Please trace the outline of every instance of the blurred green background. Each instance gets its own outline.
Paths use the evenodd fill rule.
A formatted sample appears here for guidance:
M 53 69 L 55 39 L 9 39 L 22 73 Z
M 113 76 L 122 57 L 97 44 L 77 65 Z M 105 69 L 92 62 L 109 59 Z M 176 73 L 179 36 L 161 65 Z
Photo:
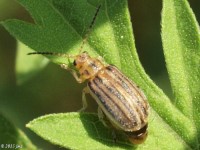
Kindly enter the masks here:
M 65 70 L 61 69 L 58 65 L 49 62 L 41 56 L 36 56 L 43 60 L 43 64 L 38 64 L 39 69 L 29 76 L 30 78 L 22 81 L 20 80 L 26 72 L 23 73 L 23 69 L 29 67 L 32 63 L 29 56 L 26 55 L 28 48 L 20 44 L 0 25 L 0 112 L 4 114 L 16 127 L 18 127 L 24 131 L 34 144 L 43 149 L 56 149 L 56 147 L 43 140 L 25 127 L 25 124 L 37 117 L 47 114 L 53 113 L 77 111 L 82 107 L 81 98 L 81 91 L 86 84 L 78 84 L 71 74 Z M 162 0 L 129 0 L 129 7 L 132 20 L 134 34 L 136 43 L 136 47 L 139 55 L 140 60 L 147 73 L 156 83 L 169 97 L 173 98 L 165 65 L 160 32 L 161 32 L 161 27 L 160 23 L 161 19 Z M 15 18 L 31 22 L 33 21 L 27 11 L 14 0 L 0 0 L 0 21 L 12 18 Z M 190 5 L 194 12 L 198 21 L 200 21 L 200 0 L 189 0 Z M 96 112 L 97 107 L 95 102 L 88 95 L 89 103 L 88 111 Z M 19 70 L 22 70 L 20 75 Z M 57 147 L 59 149 L 63 148 Z

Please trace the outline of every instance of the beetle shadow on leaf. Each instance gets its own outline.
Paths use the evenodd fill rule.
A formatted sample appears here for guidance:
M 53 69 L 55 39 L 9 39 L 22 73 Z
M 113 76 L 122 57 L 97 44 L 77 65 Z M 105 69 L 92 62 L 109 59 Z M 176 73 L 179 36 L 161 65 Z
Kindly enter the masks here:
M 80 118 L 85 129 L 90 137 L 95 140 L 99 143 L 102 143 L 102 146 L 106 145 L 106 146 L 114 148 L 116 147 L 117 148 L 126 149 L 126 150 L 130 149 L 132 150 L 137 148 L 137 146 L 132 145 L 129 141 L 128 143 L 126 136 L 121 133 L 117 132 L 115 132 L 110 128 L 105 127 L 101 121 L 99 119 L 97 114 L 91 113 L 80 113 Z

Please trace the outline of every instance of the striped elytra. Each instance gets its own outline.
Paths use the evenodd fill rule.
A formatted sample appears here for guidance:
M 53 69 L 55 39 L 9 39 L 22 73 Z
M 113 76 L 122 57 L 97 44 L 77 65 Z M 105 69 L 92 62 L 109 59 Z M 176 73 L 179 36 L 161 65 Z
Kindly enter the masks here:
M 134 131 L 138 130 L 145 125 L 146 125 L 147 121 L 148 111 L 147 113 L 148 107 L 145 96 L 140 92 L 135 84 L 134 84 L 119 71 L 116 67 L 110 65 L 106 67 L 105 67 L 103 71 L 101 71 L 95 75 L 92 79 L 89 80 L 87 84 L 91 94 L 94 96 L 98 103 L 101 108 L 108 118 L 113 120 L 112 121 L 113 125 L 120 129 L 127 131 Z
M 95 99 L 103 113 L 112 125 L 116 130 L 124 131 L 129 138 L 132 143 L 137 144 L 143 143 L 147 136 L 147 132 L 149 107 L 146 96 L 145 96 L 140 88 L 123 74 L 117 67 L 110 65 L 105 65 L 99 60 L 91 57 L 85 52 L 80 54 L 75 57 L 74 64 L 79 73 L 79 78 L 82 82 L 88 79 L 87 88 L 92 97 Z

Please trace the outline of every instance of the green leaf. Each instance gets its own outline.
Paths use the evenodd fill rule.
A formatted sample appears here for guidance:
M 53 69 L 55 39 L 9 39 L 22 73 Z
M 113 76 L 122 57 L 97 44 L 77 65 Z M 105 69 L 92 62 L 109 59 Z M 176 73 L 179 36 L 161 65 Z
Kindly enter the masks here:
M 34 51 L 22 43 L 18 41 L 17 48 L 18 52 L 17 50 L 16 67 L 16 71 L 17 83 L 20 84 L 21 84 L 25 82 L 30 79 L 43 69 L 48 63 L 49 62 L 48 59 L 45 58 L 41 56 L 37 57 L 34 57 L 26 56 L 28 52 Z
M 0 115 L 0 145 L 0 149 L 23 149 L 36 150 L 36 148 L 21 130 L 18 129 L 12 124 L 1 114 Z
M 174 100 L 175 105 L 183 114 L 189 118 L 191 122 L 195 124 L 196 135 L 191 140 L 191 144 L 195 148 L 199 148 L 200 134 L 200 108 L 199 110 L 200 102 L 200 83 L 199 85 L 200 77 L 200 33 L 199 26 L 193 13 L 189 5 L 186 0 L 175 0 L 177 1 L 169 0 L 164 0 L 163 3 L 162 24 L 162 37 L 165 57 L 169 74 L 170 80 L 174 94 L 175 99 Z
M 94 114 L 84 113 L 78 114 L 80 113 L 67 113 L 63 114 L 52 114 L 40 117 L 34 120 L 27 124 L 28 129 L 29 128 L 42 137 L 47 140 L 55 144 L 62 146 L 66 148 L 75 149 L 86 150 L 100 150 L 98 149 L 107 150 L 127 150 L 136 148 L 139 150 L 145 150 L 143 149 L 153 150 L 159 146 L 159 149 L 173 149 L 175 144 L 177 149 L 183 149 L 185 148 L 190 149 L 186 144 L 169 126 L 162 122 L 162 119 L 158 116 L 156 116 L 155 120 L 150 124 L 149 137 L 145 143 L 136 147 L 127 142 L 125 136 L 121 133 L 115 132 L 117 135 L 117 140 L 115 143 L 112 134 L 112 130 L 105 128 L 99 120 L 98 116 Z M 157 128 L 156 123 L 157 121 L 161 122 L 159 132 L 157 132 Z M 163 138 L 167 141 L 161 145 L 160 143 L 159 136 Z M 171 131 L 171 134 L 167 133 Z M 154 110 L 152 113 L 154 114 Z
M 145 143 L 137 147 L 143 149 L 155 149 L 160 148 L 167 149 L 174 141 L 172 149 L 177 146 L 177 149 L 187 149 L 198 147 L 197 133 L 198 119 L 197 115 L 192 115 L 195 121 L 176 107 L 166 95 L 153 82 L 146 74 L 139 61 L 134 43 L 134 39 L 126 0 L 117 1 L 109 0 L 102 1 L 86 0 L 34 0 L 18 0 L 30 13 L 35 21 L 35 24 L 33 24 L 17 20 L 8 20 L 2 23 L 2 24 L 11 34 L 33 49 L 37 51 L 59 52 L 73 55 L 80 53 L 80 49 L 84 36 L 87 32 L 88 27 L 95 12 L 101 2 L 102 6 L 98 15 L 94 26 L 86 44 L 85 44 L 82 51 L 88 51 L 91 56 L 102 56 L 108 64 L 113 64 L 120 68 L 122 72 L 139 85 L 143 90 L 147 96 L 151 107 L 152 107 L 151 114 L 152 114 L 149 118 L 149 137 Z M 173 3 L 171 0 L 163 3 L 172 3 L 177 5 L 180 7 L 173 7 L 166 5 L 163 6 L 163 19 L 167 19 L 164 15 L 170 15 L 169 18 L 174 18 L 176 19 L 184 12 L 189 20 L 194 20 L 191 22 L 195 22 L 191 11 L 187 5 L 179 5 L 176 3 L 185 4 L 185 1 Z M 78 149 L 79 141 L 69 139 L 62 143 L 54 142 L 61 138 L 57 135 L 52 137 L 46 133 L 42 134 L 42 130 L 39 131 L 33 130 L 38 134 L 52 142 L 63 146 Z M 49 59 L 54 62 L 59 64 L 63 63 L 67 64 L 69 63 L 68 59 L 54 56 L 49 57 Z M 198 114 L 198 105 L 199 95 L 196 93 L 196 98 L 193 112 L 191 112 L 191 108 L 189 108 L 189 114 L 194 113 Z M 162 24 L 163 28 L 163 35 L 167 34 L 164 28 L 172 25 L 173 21 L 166 24 L 163 20 Z M 193 23 L 189 28 L 195 29 L 191 31 L 193 32 L 197 31 L 197 23 Z M 197 69 L 199 59 L 195 59 L 192 63 Z M 168 43 L 175 41 L 163 36 Z M 189 26 L 182 26 L 182 31 L 186 30 Z M 94 145 L 100 142 L 97 140 L 92 140 Z M 78 147 L 73 147 L 67 142 L 74 142 L 72 143 Z M 192 85 L 197 86 L 196 92 L 200 90 L 197 84 Z M 166 13 L 169 11 L 176 12 L 176 14 Z M 85 128 L 80 128 L 81 132 L 85 132 Z M 176 93 L 179 93 L 180 88 L 176 88 Z M 176 86 L 179 87 L 180 82 L 176 82 Z M 195 39 L 192 32 L 189 35 Z M 55 123 L 55 130 L 59 130 Z M 167 60 L 167 65 L 172 62 Z M 76 130 L 70 130 L 73 134 Z M 195 74 L 194 78 L 199 80 Z M 80 119 L 76 121 L 81 124 Z M 105 130 L 100 128 L 99 131 L 103 131 Z M 190 56 L 188 54 L 187 59 L 188 60 Z M 183 99 L 189 101 L 186 97 Z M 49 125 L 45 123 L 46 128 Z M 184 85 L 189 86 L 185 82 Z M 195 55 L 192 50 L 192 55 Z M 86 139 L 90 141 L 93 139 Z M 185 87 L 189 89 L 191 87 Z

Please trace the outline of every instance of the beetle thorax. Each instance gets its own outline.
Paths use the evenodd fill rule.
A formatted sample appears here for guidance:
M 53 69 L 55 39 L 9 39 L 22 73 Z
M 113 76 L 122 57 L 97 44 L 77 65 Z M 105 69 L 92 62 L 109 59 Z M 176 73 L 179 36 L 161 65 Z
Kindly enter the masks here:
M 92 58 L 85 52 L 78 55 L 77 55 L 74 61 L 74 65 L 78 71 L 80 75 L 80 78 L 84 79 L 84 80 L 93 78 L 98 72 L 104 68 L 104 64 L 99 61 L 98 59 Z

